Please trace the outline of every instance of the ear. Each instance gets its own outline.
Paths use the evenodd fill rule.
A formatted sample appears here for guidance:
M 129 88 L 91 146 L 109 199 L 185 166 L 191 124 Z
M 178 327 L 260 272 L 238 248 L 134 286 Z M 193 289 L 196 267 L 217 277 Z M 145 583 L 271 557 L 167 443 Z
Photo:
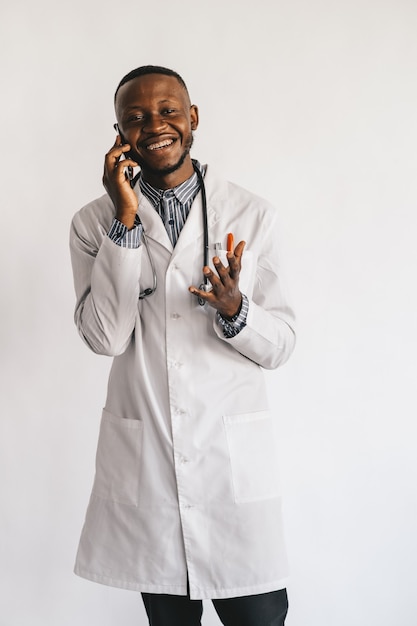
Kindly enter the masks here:
M 195 105 L 191 105 L 190 110 L 191 129 L 193 130 L 193 131 L 197 129 L 199 121 L 198 107 Z

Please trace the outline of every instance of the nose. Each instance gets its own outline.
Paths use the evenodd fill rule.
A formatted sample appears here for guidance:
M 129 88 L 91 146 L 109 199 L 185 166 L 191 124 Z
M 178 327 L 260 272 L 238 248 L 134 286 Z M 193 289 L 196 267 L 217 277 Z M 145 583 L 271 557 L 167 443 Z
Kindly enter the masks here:
M 151 113 L 146 116 L 143 127 L 143 130 L 148 133 L 156 133 L 160 132 L 167 125 L 162 115 L 158 113 Z

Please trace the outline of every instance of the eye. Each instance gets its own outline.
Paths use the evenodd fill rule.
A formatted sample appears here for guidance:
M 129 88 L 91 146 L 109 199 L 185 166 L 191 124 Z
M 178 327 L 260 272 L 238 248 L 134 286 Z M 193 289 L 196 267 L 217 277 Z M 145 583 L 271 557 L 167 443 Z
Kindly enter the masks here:
M 126 123 L 129 124 L 134 124 L 143 121 L 144 117 L 144 115 L 139 113 L 135 114 L 133 114 L 129 116 L 126 120 Z
M 163 111 L 163 113 L 166 115 L 170 115 L 176 113 L 176 109 L 170 108 L 168 108 Z

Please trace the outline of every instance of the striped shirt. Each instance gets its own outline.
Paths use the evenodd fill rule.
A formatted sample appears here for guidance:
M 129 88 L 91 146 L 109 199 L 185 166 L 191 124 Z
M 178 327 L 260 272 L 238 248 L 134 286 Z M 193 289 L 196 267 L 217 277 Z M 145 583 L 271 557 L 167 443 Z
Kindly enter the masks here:
M 165 226 L 165 228 L 174 248 L 191 209 L 192 204 L 196 196 L 200 190 L 200 184 L 196 171 L 192 176 L 181 184 L 171 189 L 165 190 L 155 189 L 140 176 L 139 183 L 142 192 L 148 199 L 159 214 Z M 194 162 L 204 178 L 205 170 L 198 161 Z
M 156 189 L 144 180 L 141 172 L 138 180 L 141 191 L 158 213 L 162 220 L 173 247 L 176 245 L 178 238 L 190 212 L 192 204 L 200 189 L 200 184 L 196 171 L 191 177 L 176 187 L 166 190 Z M 134 227 L 130 230 L 115 217 L 108 233 L 109 238 L 119 246 L 130 248 L 140 247 L 143 229 L 139 218 L 136 214 Z M 230 338 L 238 334 L 246 325 L 249 304 L 246 296 L 242 294 L 242 302 L 240 311 L 231 319 L 227 319 L 217 312 L 216 317 L 222 327 L 225 337 Z M 205 174 L 205 169 L 198 161 L 193 160 L 203 177 Z

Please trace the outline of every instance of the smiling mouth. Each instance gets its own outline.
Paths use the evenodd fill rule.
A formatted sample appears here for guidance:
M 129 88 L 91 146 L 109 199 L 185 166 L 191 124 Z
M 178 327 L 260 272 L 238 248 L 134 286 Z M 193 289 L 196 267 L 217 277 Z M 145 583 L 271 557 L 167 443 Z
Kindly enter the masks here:
M 169 146 L 173 144 L 175 140 L 171 139 L 168 139 L 163 141 L 156 143 L 151 144 L 147 146 L 146 147 L 147 150 L 155 151 L 156 150 L 160 150 Z

